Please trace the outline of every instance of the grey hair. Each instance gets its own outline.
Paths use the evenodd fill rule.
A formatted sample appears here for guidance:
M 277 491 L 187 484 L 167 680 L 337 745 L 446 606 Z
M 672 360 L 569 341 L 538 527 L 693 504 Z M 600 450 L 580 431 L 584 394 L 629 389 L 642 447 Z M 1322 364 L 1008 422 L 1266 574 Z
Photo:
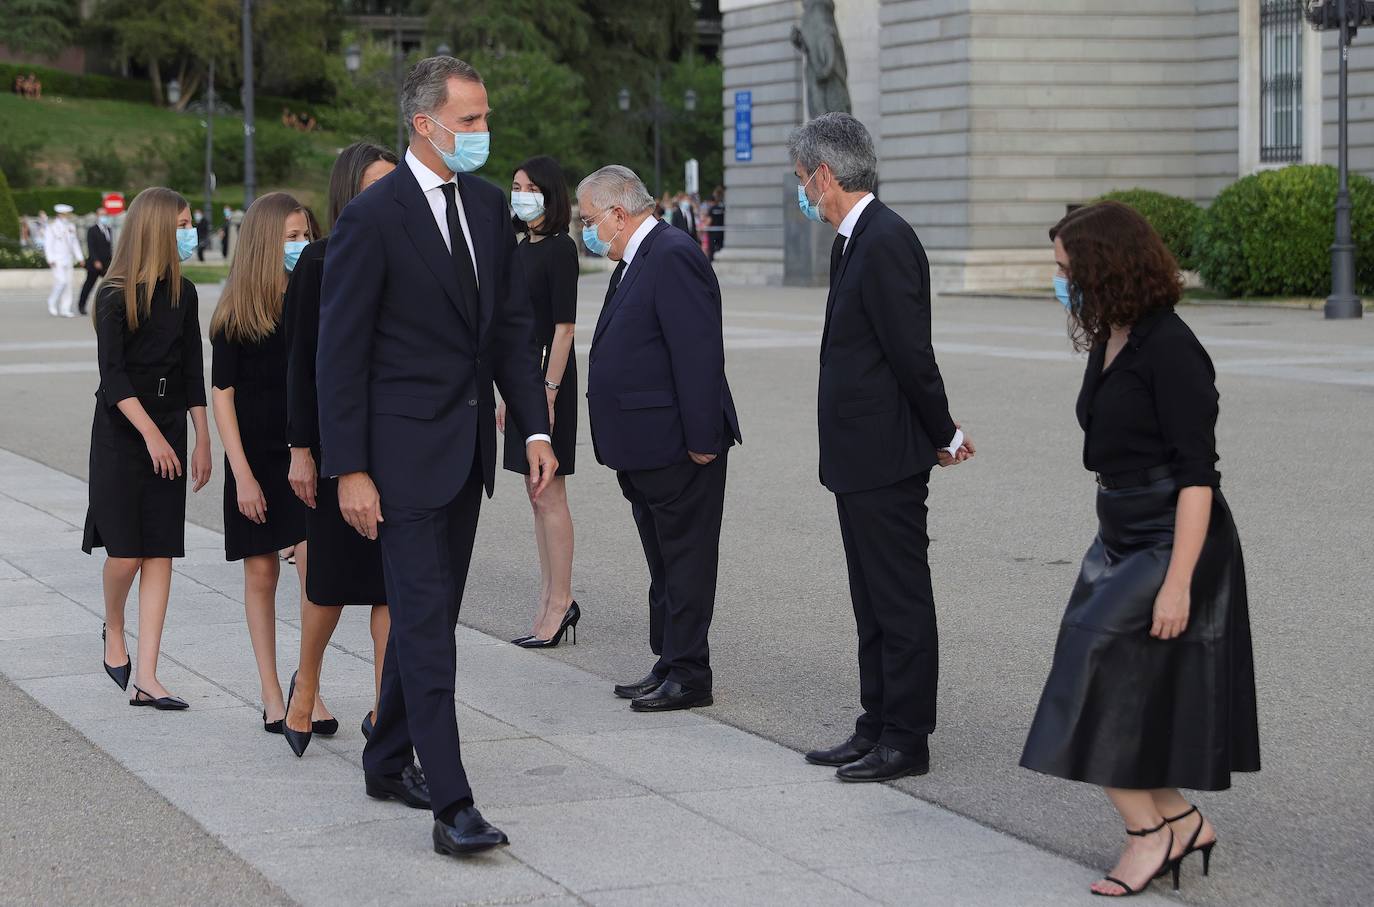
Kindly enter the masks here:
M 801 165 L 809 176 L 823 163 L 828 165 L 842 190 L 848 192 L 871 191 L 877 183 L 877 159 L 870 134 L 860 121 L 848 113 L 832 112 L 817 117 L 792 131 L 787 145 L 790 158 Z
M 584 194 L 594 208 L 604 211 L 614 207 L 622 207 L 629 215 L 636 215 L 654 207 L 655 202 L 640 178 L 628 167 L 612 164 L 603 167 L 581 180 L 575 193 L 580 200 Z
M 418 114 L 429 114 L 445 105 L 448 100 L 448 82 L 450 78 L 457 78 L 483 85 L 482 77 L 474 67 L 465 62 L 449 56 L 434 56 L 422 60 L 413 67 L 407 76 L 403 85 L 401 101 L 402 113 L 410 135 L 415 134 L 414 117 Z

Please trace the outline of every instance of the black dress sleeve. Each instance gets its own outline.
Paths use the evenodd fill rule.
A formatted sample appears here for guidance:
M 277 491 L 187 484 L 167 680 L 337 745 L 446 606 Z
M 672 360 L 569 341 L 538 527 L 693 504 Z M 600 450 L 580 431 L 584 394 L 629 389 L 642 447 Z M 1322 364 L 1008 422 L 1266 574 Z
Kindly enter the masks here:
M 95 306 L 95 329 L 97 338 L 98 364 L 100 379 L 99 395 L 107 407 L 114 408 L 122 400 L 138 396 L 126 369 L 125 345 L 126 341 L 126 318 L 122 288 L 106 284 L 98 293 Z
M 187 409 L 206 406 L 206 396 L 204 383 L 202 342 L 199 324 L 198 295 L 193 283 L 188 280 L 182 280 L 179 304 L 183 311 L 182 363 Z
M 1166 355 L 1157 356 L 1152 371 L 1155 411 L 1169 464 L 1180 487 L 1199 486 L 1219 487 L 1220 475 L 1215 466 L 1217 460 L 1215 428 L 1219 410 L 1219 396 L 1215 386 L 1215 370 L 1203 346 L 1185 326 L 1183 333 L 1169 336 Z
M 238 345 L 230 341 L 222 333 L 211 338 L 212 348 L 212 387 L 222 390 L 233 388 L 238 380 Z
M 580 269 L 575 242 L 566 234 L 561 234 L 551 240 L 556 244 L 552 251 L 552 259 L 546 273 L 549 284 L 552 324 L 576 323 L 577 314 L 577 289 Z
M 289 282 L 284 304 L 284 320 L 288 350 L 287 383 L 287 442 L 290 447 L 314 448 L 318 445 L 319 423 L 316 384 L 316 355 L 318 343 L 319 311 L 323 272 L 323 249 L 313 256 L 314 245 L 306 249 Z

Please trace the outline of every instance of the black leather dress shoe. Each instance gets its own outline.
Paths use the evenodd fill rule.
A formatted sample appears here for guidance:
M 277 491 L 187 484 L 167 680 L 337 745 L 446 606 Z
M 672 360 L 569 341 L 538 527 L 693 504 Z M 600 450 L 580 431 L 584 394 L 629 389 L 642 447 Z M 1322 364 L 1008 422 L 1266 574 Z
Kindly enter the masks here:
M 634 699 L 653 692 L 663 683 L 663 679 L 651 673 L 640 680 L 630 684 L 619 684 L 614 687 L 614 694 L 618 697 L 628 699 Z
M 875 748 L 876 743 L 855 733 L 844 742 L 832 748 L 811 751 L 805 754 L 805 760 L 810 764 L 836 767 L 848 765 L 861 759 Z
M 414 809 L 431 809 L 430 792 L 423 771 L 413 762 L 398 775 L 365 774 L 366 793 L 370 797 L 381 800 L 395 799 Z
M 489 850 L 510 843 L 506 834 L 489 823 L 473 805 L 457 812 L 452 826 L 436 818 L 433 829 L 433 844 L 435 853 L 453 856 L 466 856 Z
M 911 775 L 925 775 L 929 770 L 929 759 L 928 752 L 916 755 L 904 753 L 885 745 L 879 744 L 864 757 L 837 770 L 837 778 L 847 782 L 883 782 Z
M 689 689 L 674 681 L 665 680 L 652 692 L 633 699 L 631 703 L 632 711 L 662 711 L 679 710 L 712 705 L 713 699 L 711 692 Z

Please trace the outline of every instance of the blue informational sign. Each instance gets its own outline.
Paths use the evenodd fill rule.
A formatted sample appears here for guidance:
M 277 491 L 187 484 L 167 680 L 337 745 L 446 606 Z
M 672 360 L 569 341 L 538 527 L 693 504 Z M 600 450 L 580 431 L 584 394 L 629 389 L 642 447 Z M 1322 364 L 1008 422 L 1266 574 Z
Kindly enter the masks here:
M 752 130 L 752 91 L 736 91 L 735 96 L 735 160 L 741 162 L 752 162 L 753 151 Z

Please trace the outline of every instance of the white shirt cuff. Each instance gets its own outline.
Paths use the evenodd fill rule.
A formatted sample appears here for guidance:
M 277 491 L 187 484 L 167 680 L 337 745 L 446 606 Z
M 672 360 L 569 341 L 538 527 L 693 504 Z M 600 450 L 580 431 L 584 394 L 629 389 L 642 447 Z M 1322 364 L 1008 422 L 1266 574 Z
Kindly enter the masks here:
M 551 444 L 551 437 L 547 434 L 533 434 L 526 439 L 526 445 L 536 441 L 543 441 Z
M 951 443 L 944 450 L 952 456 L 956 456 L 959 447 L 963 444 L 964 438 L 964 434 L 961 429 L 956 429 L 954 437 Z

